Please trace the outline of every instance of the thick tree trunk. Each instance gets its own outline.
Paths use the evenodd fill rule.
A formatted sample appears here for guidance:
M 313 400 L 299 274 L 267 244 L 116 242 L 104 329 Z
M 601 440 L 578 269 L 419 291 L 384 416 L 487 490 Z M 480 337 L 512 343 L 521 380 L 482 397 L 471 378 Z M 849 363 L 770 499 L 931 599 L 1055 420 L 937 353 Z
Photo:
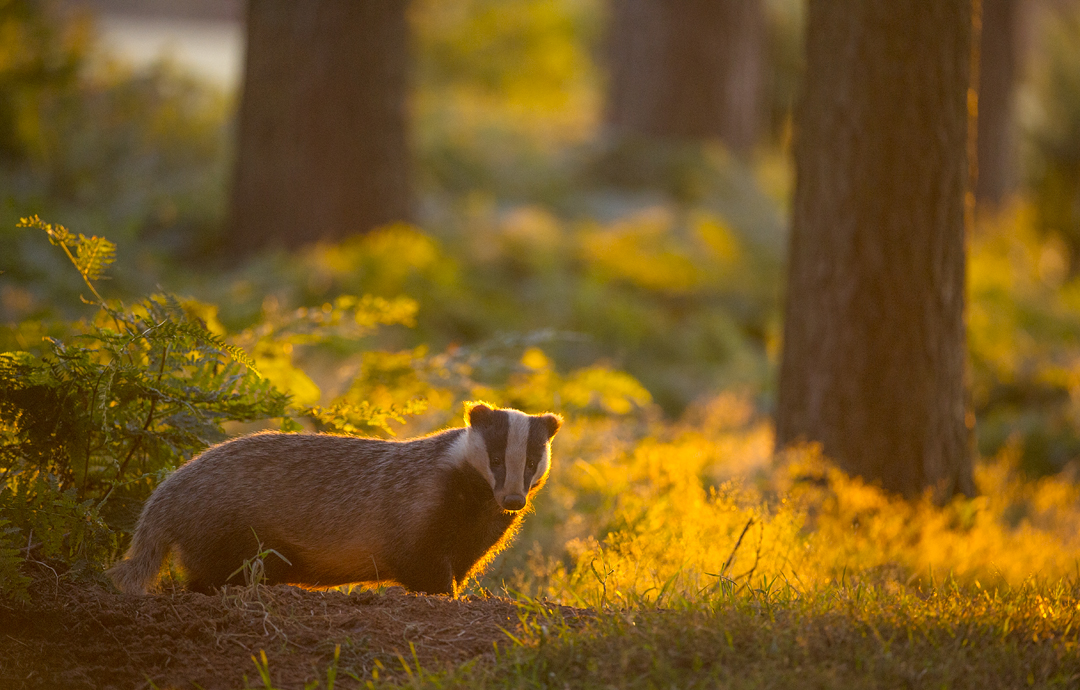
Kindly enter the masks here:
M 982 33 L 980 43 L 977 160 L 978 171 L 975 192 L 979 204 L 999 205 L 1013 191 L 1017 182 L 1016 167 L 1016 138 L 1013 99 L 1017 68 L 1019 7 L 1019 0 L 982 0 Z
M 846 470 L 910 497 L 931 486 L 939 497 L 972 490 L 970 437 L 964 390 L 965 191 L 969 174 L 966 151 L 973 0 L 810 0 L 808 15 L 806 79 L 795 122 L 796 183 L 777 419 L 777 444 L 781 447 L 804 441 L 820 442 L 825 454 Z
M 691 138 L 718 137 L 735 152 L 747 153 L 755 144 L 761 124 L 766 25 L 761 0 L 615 0 L 609 41 L 611 70 L 607 119 L 616 132 L 656 137 Z
M 250 0 L 248 7 L 248 41 L 244 88 L 239 115 L 238 156 L 232 203 L 232 246 L 241 253 L 266 246 L 292 247 L 317 240 L 337 240 L 409 216 L 409 159 L 406 135 L 405 99 L 409 60 L 405 11 L 407 3 L 402 0 Z

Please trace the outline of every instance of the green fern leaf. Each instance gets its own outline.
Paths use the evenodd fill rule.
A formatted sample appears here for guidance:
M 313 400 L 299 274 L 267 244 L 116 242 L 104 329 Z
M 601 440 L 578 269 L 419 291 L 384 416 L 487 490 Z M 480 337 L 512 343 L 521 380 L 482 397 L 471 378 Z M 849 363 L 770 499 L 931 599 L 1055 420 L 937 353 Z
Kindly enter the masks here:
M 76 267 L 86 280 L 93 281 L 101 279 L 106 268 L 114 262 L 116 245 L 105 238 L 95 236 L 88 238 L 80 233 L 76 246 Z
M 261 374 L 253 361 L 243 349 L 226 343 L 222 338 L 201 326 L 189 321 L 187 322 L 171 322 L 166 325 L 164 331 L 167 335 L 178 334 L 186 335 L 203 344 L 207 344 L 227 354 L 235 361 L 245 366 L 257 376 L 262 379 Z

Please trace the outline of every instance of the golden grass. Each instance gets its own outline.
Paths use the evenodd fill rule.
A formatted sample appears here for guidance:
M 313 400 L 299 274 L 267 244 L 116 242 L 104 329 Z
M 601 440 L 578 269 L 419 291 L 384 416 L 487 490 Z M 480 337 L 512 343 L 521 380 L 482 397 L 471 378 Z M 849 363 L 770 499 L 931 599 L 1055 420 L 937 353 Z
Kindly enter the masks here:
M 626 424 L 583 420 L 571 421 L 556 444 L 556 463 L 534 520 L 554 529 L 525 556 L 519 546 L 516 564 L 506 564 L 499 574 L 513 589 L 568 604 L 620 608 L 661 605 L 673 597 L 696 602 L 709 600 L 721 585 L 744 587 L 761 580 L 782 582 L 803 593 L 849 580 L 906 588 L 946 577 L 967 586 L 996 587 L 1017 586 L 1030 581 L 1051 582 L 1078 575 L 1080 564 L 1080 488 L 1066 473 L 1029 481 L 1019 471 L 1015 444 L 976 467 L 977 497 L 958 497 L 941 507 L 929 499 L 907 502 L 832 467 L 813 446 L 771 457 L 772 438 L 769 423 L 753 418 L 748 403 L 728 394 L 709 403 L 698 424 L 641 425 L 638 438 L 627 438 Z

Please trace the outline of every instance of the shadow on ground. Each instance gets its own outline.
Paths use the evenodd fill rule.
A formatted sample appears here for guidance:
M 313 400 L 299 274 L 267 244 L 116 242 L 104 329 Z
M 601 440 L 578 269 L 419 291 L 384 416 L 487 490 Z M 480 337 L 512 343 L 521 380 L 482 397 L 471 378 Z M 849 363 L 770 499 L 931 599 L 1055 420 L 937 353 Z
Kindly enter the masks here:
M 32 605 L 0 605 L 0 688 L 194 688 L 236 690 L 247 686 L 264 687 L 253 659 L 266 652 L 271 679 L 276 687 L 302 687 L 308 682 L 325 679 L 339 644 L 338 683 L 346 687 L 371 679 L 376 668 L 382 678 L 403 674 L 402 658 L 415 668 L 413 653 L 425 671 L 437 671 L 475 659 L 493 658 L 496 643 L 503 649 L 512 643 L 507 633 L 521 629 L 517 604 L 505 598 L 469 596 L 456 600 L 443 596 L 414 595 L 398 587 L 374 591 L 309 591 L 287 586 L 230 587 L 212 596 L 175 589 L 144 597 L 127 596 L 103 587 L 38 581 L 33 589 Z M 585 613 L 568 608 L 564 613 L 569 621 Z

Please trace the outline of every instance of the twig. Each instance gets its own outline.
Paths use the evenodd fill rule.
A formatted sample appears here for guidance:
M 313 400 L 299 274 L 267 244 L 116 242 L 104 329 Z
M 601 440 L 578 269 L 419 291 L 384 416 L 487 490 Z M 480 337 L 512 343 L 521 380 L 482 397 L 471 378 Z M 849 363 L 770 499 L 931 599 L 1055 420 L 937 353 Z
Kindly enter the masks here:
M 24 547 L 17 549 L 20 552 L 24 552 L 29 555 L 31 551 L 41 546 L 43 542 L 39 542 L 33 543 L 28 543 L 28 545 Z
M 752 576 L 756 569 L 760 561 L 761 548 L 763 540 L 764 523 L 759 523 L 759 540 L 755 554 L 755 560 L 753 565 L 749 571 L 734 578 L 736 580 L 746 577 L 748 581 Z
M 724 575 L 731 564 L 736 553 L 739 548 L 746 533 L 755 520 L 751 517 L 744 527 L 735 545 L 720 572 L 721 575 Z
M 85 493 L 89 480 L 89 470 L 90 460 L 92 453 L 92 444 L 93 434 L 87 434 L 84 464 L 84 473 L 81 490 Z M 102 378 L 104 377 L 107 369 L 103 369 L 96 379 L 90 401 L 90 414 L 89 425 L 93 425 L 94 414 L 96 406 L 98 393 Z M 102 418 L 103 426 L 105 421 L 105 414 L 103 411 Z
M 56 570 L 44 562 L 30 558 L 30 554 L 28 552 L 25 560 L 30 563 L 34 563 L 47 569 L 52 572 L 55 578 L 54 594 L 54 598 L 59 597 L 59 592 L 60 580 L 59 575 Z
M 127 455 L 118 468 L 117 483 L 122 479 L 127 466 L 134 454 L 141 445 L 143 436 L 138 436 L 134 441 Z M 151 399 L 148 414 L 142 430 L 144 434 L 147 432 L 152 422 L 156 407 L 157 397 Z M 166 343 L 163 350 L 161 361 L 157 378 L 156 385 L 160 385 L 160 383 L 167 358 L 170 343 Z M 147 329 L 147 332 L 152 329 Z

